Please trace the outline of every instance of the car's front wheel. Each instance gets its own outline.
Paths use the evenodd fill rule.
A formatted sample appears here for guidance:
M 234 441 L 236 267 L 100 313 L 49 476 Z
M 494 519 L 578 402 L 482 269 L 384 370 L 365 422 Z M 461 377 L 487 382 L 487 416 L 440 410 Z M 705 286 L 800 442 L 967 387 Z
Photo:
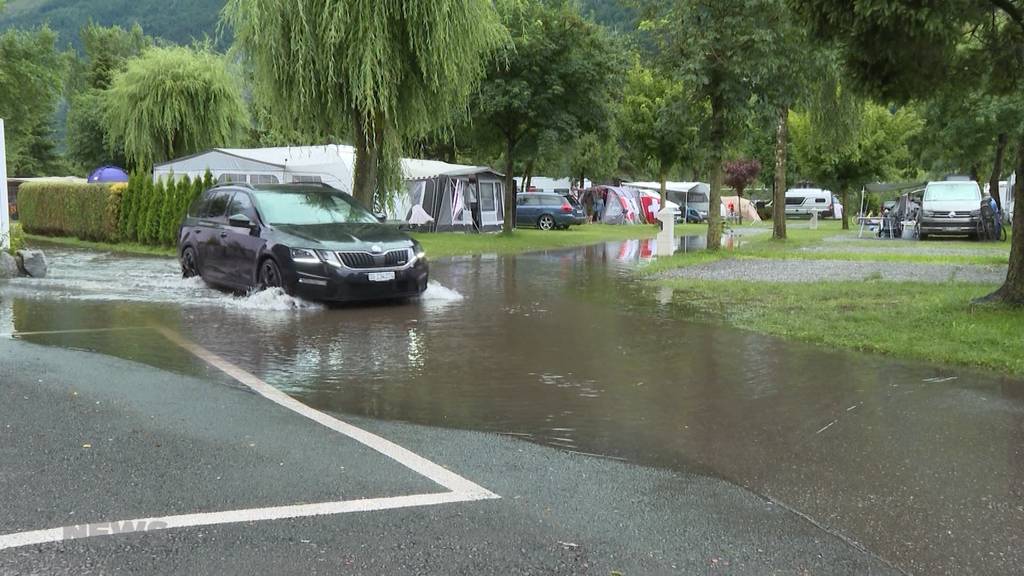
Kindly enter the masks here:
M 267 258 L 260 263 L 258 289 L 263 290 L 271 288 L 280 288 L 283 284 L 279 267 L 273 259 Z
M 195 250 L 190 247 L 186 247 L 182 252 L 181 261 L 182 277 L 187 279 L 188 278 L 199 276 L 199 272 Z
M 555 228 L 556 225 L 554 219 L 551 215 L 546 214 L 541 216 L 538 220 L 538 227 L 542 230 L 549 231 Z

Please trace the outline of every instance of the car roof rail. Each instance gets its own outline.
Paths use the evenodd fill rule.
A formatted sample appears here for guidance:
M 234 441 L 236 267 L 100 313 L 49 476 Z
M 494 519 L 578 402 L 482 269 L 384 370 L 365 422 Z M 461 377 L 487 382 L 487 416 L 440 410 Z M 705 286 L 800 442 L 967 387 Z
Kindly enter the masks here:
M 254 189 L 253 185 L 246 182 L 224 182 L 220 183 L 216 183 L 212 188 L 213 189 L 224 187 L 241 187 L 249 189 Z

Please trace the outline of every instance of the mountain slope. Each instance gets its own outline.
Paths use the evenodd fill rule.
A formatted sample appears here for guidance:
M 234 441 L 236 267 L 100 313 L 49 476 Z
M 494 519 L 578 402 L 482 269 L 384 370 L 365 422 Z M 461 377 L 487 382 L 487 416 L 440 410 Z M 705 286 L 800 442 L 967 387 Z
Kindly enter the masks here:
M 46 23 L 59 33 L 61 45 L 78 44 L 78 30 L 91 20 L 102 25 L 116 24 L 127 27 L 138 21 L 147 34 L 178 43 L 187 43 L 216 35 L 219 13 L 226 0 L 10 0 L 4 12 L 0 14 L 0 29 L 11 27 L 29 27 Z
M 46 23 L 60 34 L 60 45 L 78 45 L 78 30 L 91 20 L 102 25 L 120 25 L 127 28 L 137 21 L 147 34 L 177 43 L 187 44 L 193 41 L 216 37 L 219 14 L 226 0 L 8 0 L 6 8 L 0 15 L 0 29 L 11 27 L 31 27 Z M 584 14 L 613 29 L 630 29 L 635 24 L 636 14 L 632 8 L 624 7 L 620 0 L 582 0 L 580 4 Z

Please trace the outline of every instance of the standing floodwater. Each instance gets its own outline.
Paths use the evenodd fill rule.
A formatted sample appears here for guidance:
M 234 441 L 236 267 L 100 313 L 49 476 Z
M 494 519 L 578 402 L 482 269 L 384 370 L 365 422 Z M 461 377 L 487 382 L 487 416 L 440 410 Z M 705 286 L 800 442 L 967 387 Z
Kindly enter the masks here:
M 634 279 L 632 268 L 650 258 L 651 242 L 632 242 L 514 257 L 473 257 L 433 262 L 431 287 L 421 300 L 400 304 L 330 308 L 271 292 L 242 298 L 214 291 L 195 280 L 181 280 L 174 260 L 51 250 L 52 277 L 0 284 L 0 332 L 42 332 L 82 327 L 143 328 L 137 331 L 25 336 L 28 341 L 99 351 L 186 373 L 204 373 L 204 368 L 143 329 L 154 324 L 172 328 L 314 407 L 335 412 L 502 433 L 566 450 L 721 476 L 792 507 L 905 566 L 924 568 L 947 563 L 952 555 L 969 565 L 1002 553 L 1008 562 L 1024 545 L 1024 382 L 994 376 L 800 345 L 716 325 L 685 304 L 685 294 L 667 294 Z

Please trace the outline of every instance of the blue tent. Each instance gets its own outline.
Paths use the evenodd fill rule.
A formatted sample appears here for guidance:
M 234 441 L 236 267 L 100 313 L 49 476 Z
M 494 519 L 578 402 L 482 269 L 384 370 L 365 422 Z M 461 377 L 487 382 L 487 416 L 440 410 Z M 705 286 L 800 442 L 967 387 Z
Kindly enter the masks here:
M 102 183 L 125 182 L 129 182 L 129 176 L 126 171 L 116 166 L 103 166 L 93 171 L 88 178 L 88 183 Z

